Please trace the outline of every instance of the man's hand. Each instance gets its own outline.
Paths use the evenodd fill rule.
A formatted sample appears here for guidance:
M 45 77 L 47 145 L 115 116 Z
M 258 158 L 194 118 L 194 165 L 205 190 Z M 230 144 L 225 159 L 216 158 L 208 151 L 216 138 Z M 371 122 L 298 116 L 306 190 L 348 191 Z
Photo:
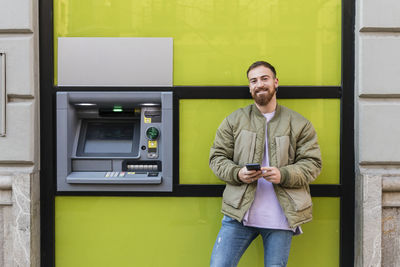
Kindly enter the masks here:
M 262 176 L 268 181 L 274 184 L 279 184 L 281 180 L 281 174 L 278 168 L 274 167 L 263 167 L 261 168 L 262 174 Z
M 249 184 L 254 182 L 260 178 L 262 177 L 262 171 L 260 170 L 257 171 L 253 170 L 247 170 L 246 166 L 240 169 L 240 170 L 238 173 L 238 178 L 244 183 Z

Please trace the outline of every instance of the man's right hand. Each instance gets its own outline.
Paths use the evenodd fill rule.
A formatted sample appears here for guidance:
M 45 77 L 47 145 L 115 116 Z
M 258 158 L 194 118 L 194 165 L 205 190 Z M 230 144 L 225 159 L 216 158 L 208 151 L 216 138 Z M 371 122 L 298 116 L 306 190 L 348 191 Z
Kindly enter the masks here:
M 246 169 L 248 168 L 244 167 L 240 169 L 238 173 L 238 178 L 244 183 L 249 184 L 254 182 L 260 178 L 262 177 L 262 171 L 260 170 L 257 171 L 253 170 L 248 170 Z

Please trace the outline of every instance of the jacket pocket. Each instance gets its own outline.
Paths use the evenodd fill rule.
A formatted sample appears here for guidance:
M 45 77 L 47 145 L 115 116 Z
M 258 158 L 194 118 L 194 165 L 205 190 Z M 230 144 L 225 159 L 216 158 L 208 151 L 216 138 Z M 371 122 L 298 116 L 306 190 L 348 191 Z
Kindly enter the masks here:
M 257 133 L 246 130 L 241 130 L 237 137 L 235 138 L 235 142 L 233 160 L 236 164 L 240 165 L 244 165 L 248 163 L 252 163 L 254 157 L 256 138 L 256 134 Z
M 289 136 L 278 136 L 280 137 L 275 137 L 276 147 L 277 163 L 277 167 L 281 167 L 293 163 L 294 157 L 294 151 L 292 148 L 291 149 Z
M 240 205 L 244 196 L 244 194 L 248 186 L 248 184 L 243 184 L 239 186 L 238 186 L 227 184 L 225 189 L 223 193 L 223 200 L 226 204 L 235 208 L 239 208 Z
M 300 188 L 295 188 L 297 189 L 291 188 L 283 188 L 283 189 L 287 194 L 289 198 L 289 200 L 292 204 L 296 212 L 297 211 L 301 211 L 306 209 L 312 206 L 312 201 L 311 196 L 308 190 L 304 187 Z

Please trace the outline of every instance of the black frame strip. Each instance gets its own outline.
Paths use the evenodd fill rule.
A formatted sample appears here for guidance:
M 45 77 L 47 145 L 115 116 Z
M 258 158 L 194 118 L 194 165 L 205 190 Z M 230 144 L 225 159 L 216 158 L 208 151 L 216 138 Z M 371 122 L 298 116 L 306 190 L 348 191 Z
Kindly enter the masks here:
M 53 34 L 53 0 L 39 0 L 39 45 L 40 67 L 40 148 L 41 175 L 40 180 L 40 228 L 41 236 L 40 261 L 42 267 L 55 266 L 55 214 L 54 191 L 55 187 L 53 179 L 50 177 L 55 173 L 53 156 L 56 155 L 54 144 L 55 130 L 53 126 L 55 125 L 54 110 L 55 97 L 52 93 L 54 81 Z
M 162 197 L 221 197 L 224 189 L 226 185 L 218 185 L 206 184 L 202 185 L 196 184 L 179 184 L 174 186 L 173 192 L 105 192 L 82 191 L 80 192 L 57 192 L 56 196 L 118 196 L 155 197 L 153 196 Z M 342 197 L 342 188 L 340 185 L 332 184 L 314 184 L 309 186 L 310 188 L 312 197 Z
M 354 114 L 354 89 L 355 61 L 354 38 L 355 16 L 355 0 L 342 0 L 342 64 L 342 82 L 343 94 L 341 100 L 341 149 L 340 160 L 341 164 L 340 175 L 342 190 L 340 206 L 340 266 L 354 266 L 354 248 L 355 220 L 354 216 L 355 206 L 355 171 Z
M 173 91 L 179 99 L 227 99 L 225 98 L 234 99 L 238 99 L 251 98 L 248 86 L 216 86 L 200 87 L 178 86 L 173 88 Z M 340 98 L 342 93 L 341 91 L 341 87 L 329 86 L 279 86 L 277 94 L 277 98 L 283 99 L 288 98 L 304 99 L 305 98 Z
M 87 87 L 76 86 L 72 87 L 54 87 L 54 91 L 108 91 L 111 89 L 121 91 L 171 91 L 180 99 L 242 99 L 251 98 L 248 86 L 184 86 L 162 87 Z M 279 86 L 277 94 L 277 98 L 282 99 L 299 99 L 322 98 L 326 99 L 333 98 L 341 98 L 342 94 L 342 90 L 341 86 Z
M 92 90 L 103 91 L 110 90 L 110 87 L 54 87 L 53 6 L 53 1 L 45 0 L 39 0 L 40 68 L 40 104 L 41 176 L 41 266 L 55 266 L 55 195 L 115 196 L 145 196 L 218 197 L 222 195 L 224 185 L 179 185 L 179 134 L 174 135 L 174 189 L 173 193 L 119 192 L 82 192 L 78 193 L 64 192 L 56 192 L 54 177 L 56 177 L 55 160 L 55 91 L 88 91 Z M 341 201 L 340 218 L 340 266 L 352 266 L 354 261 L 354 163 L 354 32 L 355 0 L 342 0 L 342 86 L 279 86 L 278 98 L 341 98 L 341 128 L 340 185 L 311 185 L 311 192 L 314 197 L 340 197 Z M 130 91 L 174 91 L 174 132 L 179 133 L 179 99 L 235 99 L 250 98 L 247 86 L 211 86 L 205 87 L 191 86 L 159 87 L 115 87 L 111 90 Z

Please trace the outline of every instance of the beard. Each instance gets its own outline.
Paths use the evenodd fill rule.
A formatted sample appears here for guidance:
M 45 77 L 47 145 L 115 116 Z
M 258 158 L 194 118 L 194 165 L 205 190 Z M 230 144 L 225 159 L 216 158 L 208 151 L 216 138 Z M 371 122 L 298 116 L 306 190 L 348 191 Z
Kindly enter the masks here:
M 258 89 L 253 92 L 252 91 L 252 96 L 256 103 L 257 104 L 260 106 L 264 106 L 268 104 L 269 103 L 276 92 L 276 89 L 274 88 L 270 90 L 262 88 Z M 259 94 L 257 93 L 261 91 L 265 91 L 267 93 L 261 94 Z

